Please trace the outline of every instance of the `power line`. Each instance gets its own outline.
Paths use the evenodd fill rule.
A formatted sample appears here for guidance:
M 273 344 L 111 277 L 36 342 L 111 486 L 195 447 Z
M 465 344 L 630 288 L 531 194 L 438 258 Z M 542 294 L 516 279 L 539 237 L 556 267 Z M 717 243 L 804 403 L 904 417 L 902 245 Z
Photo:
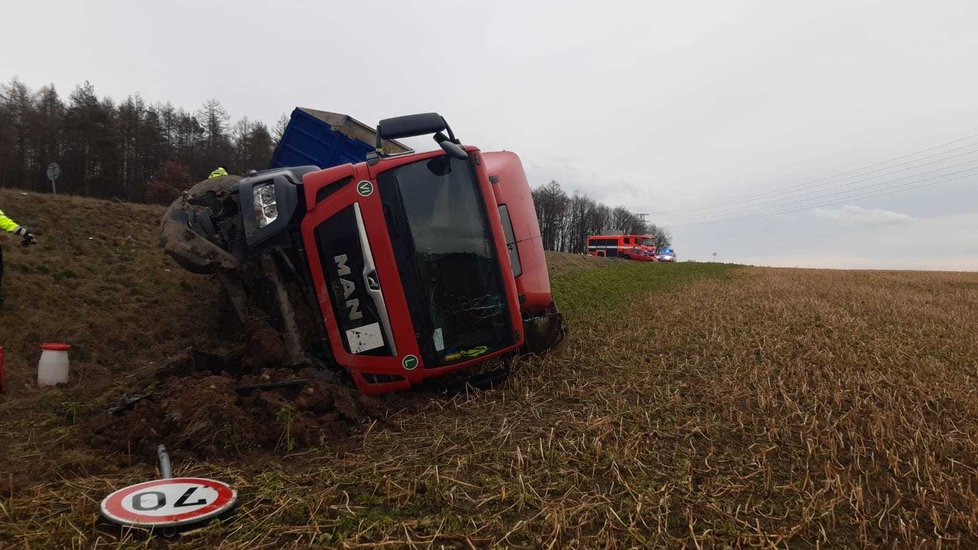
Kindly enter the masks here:
M 755 219 L 796 212 L 824 206 L 838 205 L 846 202 L 888 195 L 951 182 L 969 178 L 978 175 L 978 168 L 927 178 L 923 181 L 934 179 L 937 180 L 921 184 L 920 181 L 910 182 L 893 189 L 865 192 L 826 200 L 815 198 L 812 202 L 796 205 L 787 205 L 767 211 L 741 213 L 723 217 L 715 217 L 702 219 L 673 222 L 673 225 L 687 225 L 701 223 L 714 223 L 718 222 Z M 958 176 L 949 178 L 947 176 Z
M 834 200 L 816 204 L 799 207 L 772 213 L 760 213 L 741 219 L 754 219 L 797 212 L 820 207 L 837 205 L 850 200 L 854 200 L 877 197 L 904 191 L 913 190 L 966 179 L 974 176 L 978 176 L 978 170 L 973 170 L 966 174 L 945 180 L 918 185 L 914 185 L 895 190 L 889 190 L 867 194 L 849 199 Z
M 728 201 L 729 205 L 718 205 L 714 207 L 700 206 L 693 207 L 690 211 L 694 212 L 715 209 L 725 210 L 742 207 L 734 202 L 753 202 L 751 204 L 776 202 L 819 193 L 837 187 L 842 188 L 884 177 L 916 170 L 923 167 L 941 163 L 957 158 L 978 154 L 978 144 L 950 150 L 940 154 L 941 155 L 962 149 L 971 149 L 964 152 L 930 161 L 916 164 L 916 160 L 903 163 L 831 182 L 826 182 L 810 188 L 800 189 L 783 193 L 771 193 L 768 197 L 755 201 L 744 198 Z M 930 158 L 937 155 L 932 155 L 924 158 Z M 900 166 L 905 168 L 895 169 Z M 780 194 L 784 196 L 776 196 Z
M 817 196 L 805 197 L 815 193 L 806 193 L 775 199 L 762 200 L 752 204 L 721 209 L 711 213 L 713 217 L 735 215 L 759 209 L 768 208 L 776 209 L 811 200 L 821 200 L 831 197 L 838 197 L 844 200 L 849 193 L 857 193 L 895 183 L 904 180 L 913 179 L 919 181 L 920 177 L 925 175 L 962 167 L 973 167 L 978 159 L 973 159 L 968 161 L 901 177 L 868 184 L 849 187 L 822 193 Z M 939 174 L 923 180 L 928 180 L 937 177 L 956 174 L 962 171 L 946 174 Z M 876 176 L 862 180 L 858 180 L 854 183 L 870 181 L 880 178 Z M 689 217 L 696 214 L 695 210 L 693 213 L 684 213 L 684 217 Z
M 942 148 L 976 138 L 978 134 L 974 134 L 925 149 L 886 160 L 874 163 L 858 168 L 842 172 L 825 177 L 807 181 L 780 188 L 700 205 L 695 208 L 700 209 L 706 209 L 734 202 L 748 201 L 756 198 L 779 194 L 795 189 L 802 188 L 823 182 L 829 182 L 834 179 L 855 174 L 868 169 L 888 164 Z M 904 165 L 928 158 L 972 147 L 974 145 L 968 145 L 933 155 L 929 155 L 922 158 L 895 165 L 893 167 Z
M 748 213 L 738 216 L 722 218 L 712 218 L 675 222 L 669 225 L 689 225 L 703 223 L 711 223 L 740 220 L 748 220 L 797 212 L 809 209 L 840 204 L 848 201 L 865 199 L 913 190 L 962 180 L 978 175 L 978 167 L 949 174 L 944 174 L 923 180 L 921 181 L 936 180 L 928 183 L 923 183 L 916 181 L 900 185 L 895 188 L 866 193 L 861 193 L 820 202 L 814 202 L 807 204 L 765 212 Z M 958 176 L 947 179 L 950 176 Z

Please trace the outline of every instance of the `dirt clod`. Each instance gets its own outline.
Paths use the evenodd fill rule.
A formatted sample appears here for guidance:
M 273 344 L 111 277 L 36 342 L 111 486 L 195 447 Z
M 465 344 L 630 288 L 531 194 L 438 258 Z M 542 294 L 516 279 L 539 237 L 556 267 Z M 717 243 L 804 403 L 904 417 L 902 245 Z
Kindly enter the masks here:
M 253 450 L 311 448 L 344 438 L 366 421 L 385 419 L 391 407 L 384 400 L 363 396 L 354 388 L 324 378 L 314 378 L 314 369 L 265 369 L 258 374 L 237 379 L 228 374 L 198 374 L 180 377 L 170 376 L 162 383 L 160 391 L 118 415 L 99 415 L 89 420 L 93 445 L 118 453 L 140 452 L 150 456 L 156 445 L 163 442 L 172 448 L 186 450 L 204 458 L 216 458 L 241 454 Z M 308 383 L 282 388 L 239 392 L 235 389 L 244 385 L 310 379 Z

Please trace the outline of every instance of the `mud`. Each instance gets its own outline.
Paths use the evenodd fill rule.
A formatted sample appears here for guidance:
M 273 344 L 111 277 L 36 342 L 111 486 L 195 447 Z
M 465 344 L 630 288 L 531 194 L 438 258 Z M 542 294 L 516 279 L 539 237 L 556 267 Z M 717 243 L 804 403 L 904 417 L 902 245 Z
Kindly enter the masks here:
M 240 266 L 241 259 L 193 230 L 198 224 L 197 215 L 211 219 L 206 214 L 211 214 L 223 208 L 222 201 L 231 195 L 231 191 L 241 178 L 237 176 L 225 176 L 211 180 L 205 180 L 193 186 L 174 200 L 162 218 L 159 228 L 159 241 L 165 252 L 184 268 L 194 273 L 210 273 L 218 269 L 232 270 Z
M 256 374 L 236 377 L 226 372 L 216 374 L 199 372 L 180 376 L 168 375 L 148 397 L 133 404 L 131 408 L 116 414 L 101 414 L 89 419 L 81 432 L 86 434 L 86 443 L 94 448 L 121 456 L 139 453 L 151 457 L 158 443 L 165 443 L 169 448 L 188 451 L 204 460 L 245 454 L 257 450 L 284 452 L 323 447 L 346 438 L 362 429 L 365 424 L 376 421 L 383 423 L 393 413 L 411 405 L 407 396 L 375 398 L 362 395 L 353 387 L 332 379 L 314 369 L 266 368 Z M 287 382 L 300 381 L 282 388 L 237 391 L 242 387 Z
M 249 370 L 258 369 L 285 364 L 287 357 L 286 347 L 280 334 L 276 331 L 265 321 L 253 318 L 246 321 L 245 330 L 248 336 L 245 342 L 246 350 L 242 358 L 242 366 Z

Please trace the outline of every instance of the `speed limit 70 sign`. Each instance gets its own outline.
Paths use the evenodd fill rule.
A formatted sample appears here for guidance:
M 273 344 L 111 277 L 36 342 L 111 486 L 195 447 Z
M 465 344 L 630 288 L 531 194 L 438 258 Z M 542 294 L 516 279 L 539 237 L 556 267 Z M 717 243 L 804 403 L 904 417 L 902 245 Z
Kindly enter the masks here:
M 225 512 L 233 506 L 238 494 L 226 484 L 218 481 L 202 478 L 172 478 L 145 482 L 123 488 L 108 495 L 101 503 L 101 511 L 105 518 L 118 524 L 145 527 L 174 527 L 204 521 Z

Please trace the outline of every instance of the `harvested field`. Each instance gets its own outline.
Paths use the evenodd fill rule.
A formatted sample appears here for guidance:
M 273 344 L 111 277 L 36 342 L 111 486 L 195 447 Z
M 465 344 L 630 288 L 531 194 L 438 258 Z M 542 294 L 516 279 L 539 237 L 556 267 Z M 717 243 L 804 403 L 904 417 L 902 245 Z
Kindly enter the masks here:
M 766 545 L 978 546 L 978 368 L 978 274 L 765 269 L 707 264 L 649 264 L 573 257 L 574 266 L 555 269 L 554 290 L 571 326 L 570 340 L 550 356 L 525 360 L 505 388 L 450 398 L 415 392 L 392 402 L 335 407 L 345 397 L 316 387 L 307 399 L 283 394 L 235 398 L 233 408 L 220 405 L 229 392 L 224 375 L 192 375 L 201 405 L 171 404 L 175 379 L 148 355 L 122 369 L 110 347 L 83 361 L 83 377 L 62 389 L 31 391 L 27 359 L 14 362 L 15 390 L 0 402 L 0 451 L 0 546 L 109 547 L 157 544 L 144 534 L 108 526 L 98 520 L 98 501 L 115 487 L 154 477 L 155 457 L 133 442 L 138 429 L 105 424 L 103 406 L 123 389 L 158 380 L 164 396 L 141 407 L 159 407 L 175 421 L 156 427 L 170 447 L 177 474 L 210 476 L 233 483 L 241 495 L 236 512 L 166 543 L 174 548 L 339 547 L 608 547 Z M 258 433 L 248 448 L 230 452 L 220 438 L 200 445 L 214 430 L 214 414 L 198 415 L 204 405 L 247 414 L 234 420 Z M 209 281 L 180 276 L 195 297 L 207 296 Z M 181 340 L 173 333 L 155 353 L 179 355 Z M 26 289 L 14 282 L 15 303 L 27 303 Z M 300 416 L 272 414 L 291 402 Z M 164 317 L 145 330 L 170 326 Z M 103 440 L 98 429 L 121 430 Z M 265 405 L 241 408 L 260 396 Z M 18 334 L 4 325 L 0 338 Z M 269 380 L 290 376 L 271 370 Z M 135 293 L 153 292 L 140 282 Z

